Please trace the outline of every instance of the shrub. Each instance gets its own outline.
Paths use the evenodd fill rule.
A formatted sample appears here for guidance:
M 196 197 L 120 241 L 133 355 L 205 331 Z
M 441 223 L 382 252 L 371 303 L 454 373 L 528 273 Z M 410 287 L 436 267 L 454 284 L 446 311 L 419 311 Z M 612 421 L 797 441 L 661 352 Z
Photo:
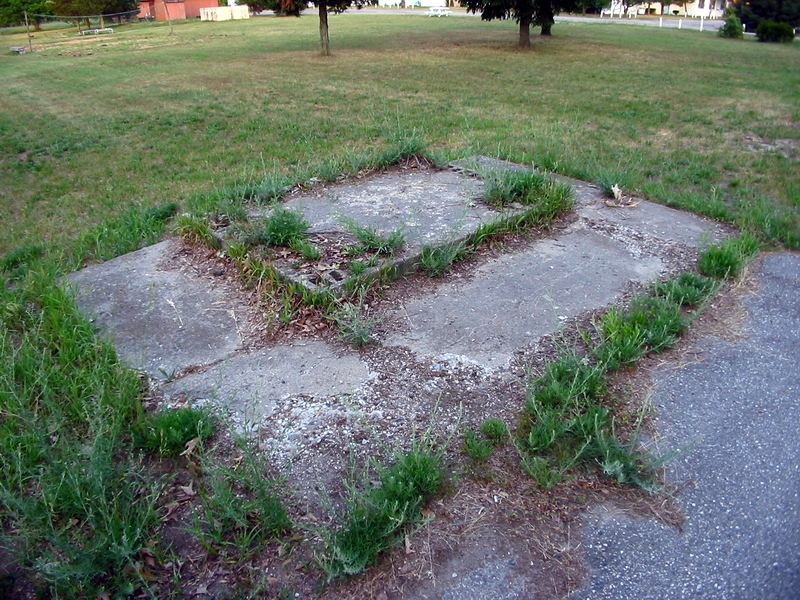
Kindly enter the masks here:
M 188 442 L 194 438 L 207 439 L 214 433 L 214 425 L 211 417 L 206 411 L 190 408 L 167 409 L 146 416 L 142 422 L 133 427 L 133 439 L 136 446 L 167 456 L 179 455 L 185 448 Z
M 723 24 L 718 32 L 719 37 L 735 39 L 742 39 L 744 34 L 744 29 L 740 20 L 736 15 L 732 6 L 726 10 Z
M 759 42 L 768 42 L 787 43 L 792 42 L 795 36 L 794 30 L 790 24 L 786 23 L 780 23 L 769 20 L 765 20 L 760 23 L 756 30 L 756 35 Z

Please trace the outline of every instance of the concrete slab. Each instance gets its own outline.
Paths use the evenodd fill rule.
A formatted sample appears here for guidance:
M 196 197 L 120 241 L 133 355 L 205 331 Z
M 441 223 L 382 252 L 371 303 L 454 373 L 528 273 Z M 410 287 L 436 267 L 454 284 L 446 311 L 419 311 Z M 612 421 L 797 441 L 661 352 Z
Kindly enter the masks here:
M 405 171 L 390 171 L 359 181 L 332 186 L 291 197 L 283 205 L 302 213 L 311 226 L 310 233 L 322 241 L 326 234 L 348 234 L 343 219 L 348 219 L 363 227 L 370 227 L 385 235 L 397 230 L 402 230 L 406 242 L 405 247 L 386 260 L 381 260 L 377 267 L 393 265 L 405 271 L 416 263 L 424 245 L 439 246 L 464 239 L 481 225 L 520 211 L 522 207 L 511 207 L 499 210 L 482 203 L 483 181 L 448 170 L 409 169 Z M 294 260 L 277 260 L 274 264 L 282 275 L 311 289 L 327 288 L 335 292 L 341 287 L 346 276 L 346 266 L 342 264 L 303 268 Z M 267 213 L 257 213 L 250 216 L 261 216 Z
M 325 397 L 352 393 L 371 377 L 367 367 L 356 352 L 335 348 L 322 341 L 311 340 L 276 346 L 233 356 L 204 371 L 161 386 L 161 391 L 168 400 L 186 396 L 196 401 L 207 402 L 228 411 L 238 429 L 249 429 L 263 424 L 283 398 L 300 395 Z
M 631 281 L 645 282 L 657 276 L 664 265 L 658 257 L 636 258 L 621 242 L 579 225 L 558 238 L 542 240 L 527 251 L 494 259 L 479 267 L 468 283 L 444 283 L 433 293 L 406 301 L 404 309 L 410 326 L 406 330 L 392 333 L 385 344 L 407 346 L 416 352 L 431 355 L 455 354 L 463 356 L 488 368 L 500 368 L 510 359 L 515 349 L 535 341 L 543 335 L 556 331 L 565 319 L 613 302 Z
M 800 449 L 797 443 L 797 423 L 800 418 L 800 372 L 797 367 L 800 314 L 797 299 L 800 289 L 800 254 L 784 253 L 766 257 L 758 270 L 759 289 L 743 302 L 748 314 L 746 337 L 732 344 L 709 336 L 699 342 L 700 358 L 681 365 L 664 365 L 655 372 L 652 400 L 658 412 L 657 428 L 665 440 L 661 447 L 688 448 L 668 468 L 668 479 L 683 489 L 677 497 L 686 514 L 686 523 L 680 532 L 648 520 L 634 518 L 600 506 L 588 517 L 583 544 L 590 573 L 584 587 L 572 596 L 575 600 L 676 600 L 690 598 L 796 600 L 800 584 Z
M 69 280 L 75 287 L 77 303 L 103 332 L 111 336 L 121 358 L 133 367 L 144 371 L 154 378 L 165 378 L 172 373 L 193 365 L 203 365 L 217 361 L 239 348 L 241 342 L 237 327 L 236 313 L 243 308 L 219 290 L 179 272 L 161 269 L 158 265 L 168 257 L 174 241 L 166 241 L 97 265 L 92 265 L 70 275 Z
M 577 214 L 596 228 L 605 228 L 619 237 L 652 238 L 661 242 L 670 242 L 688 245 L 694 248 L 725 235 L 726 229 L 716 222 L 694 214 L 651 202 L 643 201 L 634 207 L 614 207 L 604 204 L 606 198 L 598 186 L 587 182 L 563 176 L 553 175 L 554 178 L 573 187 Z M 477 175 L 493 172 L 511 170 L 526 170 L 526 166 L 507 161 L 485 156 L 475 156 L 451 162 L 450 166 L 460 172 Z

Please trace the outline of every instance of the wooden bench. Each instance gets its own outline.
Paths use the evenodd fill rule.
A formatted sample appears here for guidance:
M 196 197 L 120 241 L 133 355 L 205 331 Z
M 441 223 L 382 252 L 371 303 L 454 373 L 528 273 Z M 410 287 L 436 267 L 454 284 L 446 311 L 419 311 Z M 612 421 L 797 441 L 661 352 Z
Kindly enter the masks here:
M 426 15 L 431 17 L 433 16 L 440 17 L 444 16 L 448 16 L 452 13 L 448 7 L 430 7 Z
M 113 33 L 113 28 L 95 28 L 93 29 L 89 29 L 81 30 L 80 33 L 82 35 L 93 35 L 98 34 Z
M 11 46 L 10 49 L 11 52 L 14 52 L 21 55 L 21 54 L 25 54 L 27 50 L 26 47 L 22 46 Z

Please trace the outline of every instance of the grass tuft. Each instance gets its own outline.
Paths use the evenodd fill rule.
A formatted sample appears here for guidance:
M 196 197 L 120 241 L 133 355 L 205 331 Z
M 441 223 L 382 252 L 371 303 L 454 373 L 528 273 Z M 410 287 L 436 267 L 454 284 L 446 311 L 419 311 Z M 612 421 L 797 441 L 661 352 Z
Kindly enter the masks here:
M 304 241 L 307 236 L 307 232 L 310 226 L 301 213 L 283 207 L 277 207 L 266 220 L 264 225 L 259 234 L 259 241 L 267 245 L 284 246 L 288 247 L 293 244 L 297 244 Z
M 213 234 L 208 221 L 205 217 L 201 217 L 185 213 L 177 217 L 175 225 L 175 233 L 189 242 L 203 244 L 213 248 L 218 248 L 220 245 L 219 241 Z
M 512 203 L 517 203 L 528 205 L 538 203 L 550 184 L 547 176 L 530 170 L 508 170 L 506 171 L 491 171 L 484 176 L 486 201 L 491 205 L 502 206 Z
M 44 254 L 44 249 L 42 246 L 33 244 L 25 244 L 17 247 L 7 253 L 0 261 L 0 269 L 7 274 L 10 280 L 20 280 L 30 269 Z
M 717 289 L 717 285 L 713 280 L 693 273 L 686 272 L 673 279 L 653 286 L 653 291 L 654 295 L 665 298 L 671 302 L 686 307 L 695 307 L 700 305 Z
M 363 317 L 361 308 L 358 305 L 350 303 L 344 303 L 332 313 L 332 317 L 339 331 L 339 336 L 341 340 L 358 348 L 374 343 L 373 332 L 374 327 L 381 321 L 378 319 L 370 319 Z
M 134 444 L 149 451 L 156 452 L 164 456 L 174 456 L 183 452 L 190 441 L 196 439 L 203 441 L 208 439 L 214 434 L 214 425 L 212 417 L 207 411 L 191 408 L 182 408 L 178 409 L 167 409 L 148 415 L 134 426 L 132 431 Z
M 504 443 L 508 437 L 508 428 L 504 421 L 498 418 L 489 418 L 481 424 L 480 431 L 487 439 L 491 445 L 498 446 Z
M 373 252 L 377 254 L 392 254 L 403 247 L 405 243 L 404 235 L 400 229 L 393 231 L 386 235 L 382 234 L 374 228 L 360 225 L 353 220 L 348 218 L 341 218 L 342 222 L 348 231 L 357 238 L 358 244 L 350 250 L 350 254 L 360 254 L 366 252 Z
M 440 454 L 416 446 L 409 452 L 398 456 L 395 462 L 388 467 L 376 463 L 372 477 L 366 477 L 363 487 L 350 487 L 341 527 L 326 535 L 324 553 L 320 560 L 321 565 L 330 578 L 357 574 L 376 561 L 380 553 L 399 542 L 409 525 L 420 521 L 422 517 L 420 510 L 426 501 L 439 490 L 444 480 Z M 377 485 L 369 484 L 377 478 Z
M 749 234 L 743 234 L 737 238 L 729 238 L 718 244 L 712 245 L 702 252 L 698 264 L 698 268 L 702 274 L 718 279 L 734 278 L 738 277 L 747 261 L 759 251 L 759 241 Z
M 463 434 L 462 449 L 470 458 L 476 462 L 484 462 L 490 458 L 494 450 L 494 446 L 485 440 L 480 438 L 475 431 L 471 429 L 467 429 Z
M 418 266 L 430 277 L 437 277 L 445 273 L 452 265 L 456 261 L 464 257 L 468 252 L 465 243 L 461 242 L 453 242 L 440 247 L 424 246 L 421 251 Z

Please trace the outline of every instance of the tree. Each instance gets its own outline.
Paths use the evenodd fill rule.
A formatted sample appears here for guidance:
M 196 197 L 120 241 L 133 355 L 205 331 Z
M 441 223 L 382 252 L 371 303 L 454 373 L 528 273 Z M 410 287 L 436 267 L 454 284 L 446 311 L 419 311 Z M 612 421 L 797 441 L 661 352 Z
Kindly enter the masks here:
M 554 15 L 563 10 L 575 9 L 575 0 L 462 0 L 462 5 L 466 6 L 468 12 L 476 13 L 480 11 L 482 20 L 487 21 L 512 18 L 519 24 L 519 46 L 525 48 L 530 47 L 530 25 L 541 26 L 541 35 L 546 36 L 551 35 L 551 29 L 554 22 Z
M 746 26 L 748 31 L 755 31 L 761 22 L 767 20 L 783 23 L 787 23 L 793 27 L 800 27 L 800 0 L 739 0 L 734 4 L 737 15 Z
M 353 6 L 360 9 L 364 6 L 371 4 L 371 0 L 312 0 L 318 9 L 321 50 L 322 55 L 326 56 L 330 56 L 329 32 L 328 23 L 328 13 L 341 13 Z
M 306 0 L 237 0 L 236 4 L 243 5 L 248 5 L 250 12 L 254 14 L 260 13 L 266 10 L 274 11 L 277 16 L 292 16 L 299 17 L 302 11 L 307 5 Z
M 40 30 L 41 19 L 30 15 L 49 15 L 53 14 L 49 0 L 0 0 L 0 26 L 24 24 L 24 13 L 27 12 L 29 16 L 29 21 L 33 23 L 35 30 Z

